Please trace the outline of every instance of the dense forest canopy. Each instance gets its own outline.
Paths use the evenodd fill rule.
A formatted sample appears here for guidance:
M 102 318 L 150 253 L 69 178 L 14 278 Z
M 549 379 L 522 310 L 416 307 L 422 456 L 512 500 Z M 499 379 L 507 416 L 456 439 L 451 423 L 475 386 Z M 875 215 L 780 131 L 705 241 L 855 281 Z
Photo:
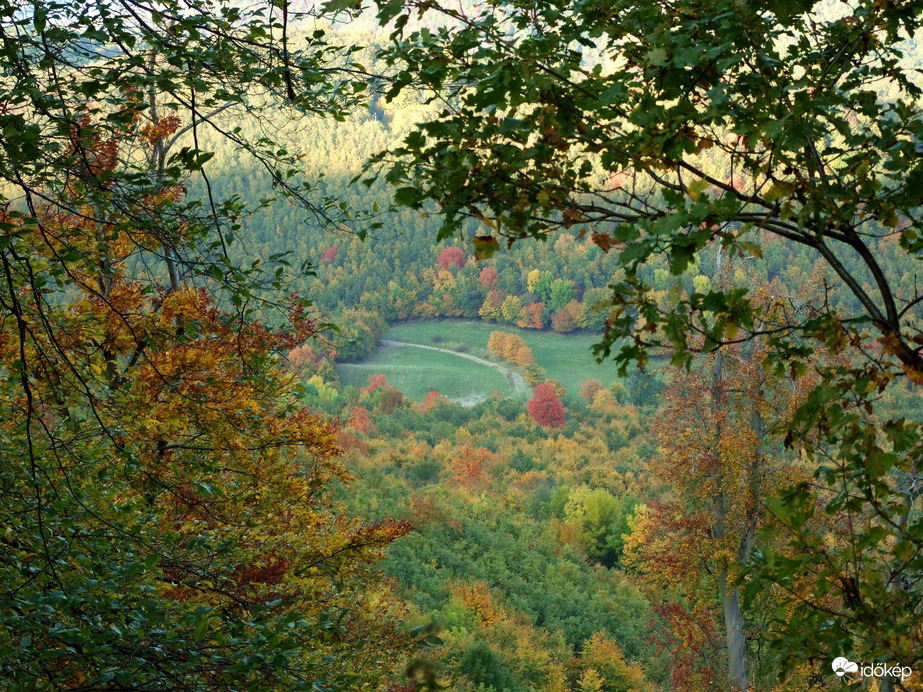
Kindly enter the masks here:
M 923 187 L 919 31 L 923 3 L 913 1 L 481 2 L 140 0 L 0 2 L 0 318 L 0 681 L 9 689 L 775 690 L 827 689 L 849 680 L 866 690 L 918 689 L 922 670 L 920 612 L 923 542 L 920 485 L 923 337 L 917 281 Z M 382 371 L 347 385 L 344 369 L 366 367 L 388 328 L 410 342 L 409 375 L 425 383 L 427 357 L 471 380 L 486 366 L 523 387 L 467 399 L 429 385 L 414 402 Z M 599 369 L 572 368 L 574 344 L 598 341 Z M 841 658 L 901 666 L 883 674 L 831 668 Z

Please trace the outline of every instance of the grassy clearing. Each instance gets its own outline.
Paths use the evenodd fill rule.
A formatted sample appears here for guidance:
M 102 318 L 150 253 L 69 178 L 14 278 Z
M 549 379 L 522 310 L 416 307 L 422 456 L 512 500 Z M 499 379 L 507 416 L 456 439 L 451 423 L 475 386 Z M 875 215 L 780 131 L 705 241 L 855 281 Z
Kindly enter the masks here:
M 590 349 L 601 338 L 594 334 L 562 334 L 521 329 L 507 325 L 498 325 L 472 321 L 456 320 L 437 320 L 405 323 L 394 327 L 386 333 L 385 338 L 412 343 L 441 346 L 432 342 L 434 336 L 441 337 L 444 341 L 468 346 L 472 351 L 485 349 L 489 335 L 494 330 L 511 331 L 521 336 L 532 351 L 537 363 L 546 369 L 549 378 L 559 380 L 565 387 L 569 396 L 577 396 L 580 388 L 587 379 L 599 379 L 605 386 L 618 378 L 613 363 L 596 364 Z M 419 350 L 419 358 L 429 360 L 429 355 L 437 356 L 441 354 Z
M 388 383 L 416 402 L 421 402 L 431 388 L 453 399 L 478 394 L 489 394 L 498 390 L 505 396 L 511 396 L 513 392 L 505 377 L 493 369 L 453 355 L 421 349 L 382 346 L 372 357 L 360 363 L 336 365 L 343 384 L 361 387 L 367 384 L 369 375 L 379 373 L 387 375 Z M 425 343 L 414 339 L 397 339 L 414 343 Z M 388 332 L 387 338 L 392 338 L 392 332 Z

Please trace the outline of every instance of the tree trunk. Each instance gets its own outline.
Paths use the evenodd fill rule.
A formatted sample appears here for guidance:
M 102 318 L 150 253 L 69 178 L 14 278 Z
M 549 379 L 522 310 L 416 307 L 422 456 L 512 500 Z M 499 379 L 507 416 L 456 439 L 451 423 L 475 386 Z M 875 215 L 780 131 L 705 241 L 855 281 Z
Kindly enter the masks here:
M 719 569 L 718 584 L 724 617 L 727 648 L 728 680 L 730 689 L 736 692 L 747 692 L 747 683 L 745 664 L 745 643 L 742 613 L 740 607 L 738 589 L 729 587 L 728 578 L 728 568 L 726 564 Z M 722 433 L 721 422 L 725 404 L 724 397 L 723 374 L 725 354 L 719 350 L 715 356 L 712 385 L 712 405 L 715 409 L 717 425 L 715 440 L 715 454 L 719 454 L 718 447 Z M 714 536 L 719 542 L 726 538 L 726 524 L 727 512 L 725 491 L 723 487 L 723 479 L 720 475 L 717 479 L 718 491 L 715 501 L 715 515 Z M 719 257 L 719 278 L 720 276 L 720 255 Z
M 718 587 L 724 617 L 727 652 L 728 678 L 729 688 L 735 692 L 747 692 L 747 681 L 745 665 L 745 642 L 742 613 L 739 598 L 739 590 L 729 584 L 728 566 L 724 564 L 718 573 Z M 725 522 L 726 518 L 725 495 L 723 489 L 720 489 L 716 501 L 716 521 L 714 534 L 716 539 L 723 540 L 726 533 Z
M 724 617 L 727 646 L 728 678 L 730 689 L 736 692 L 747 692 L 747 680 L 745 668 L 745 640 L 743 628 L 743 619 L 739 601 L 739 592 L 737 588 L 731 588 L 728 583 L 728 573 L 726 568 L 722 568 L 719 575 L 719 586 Z

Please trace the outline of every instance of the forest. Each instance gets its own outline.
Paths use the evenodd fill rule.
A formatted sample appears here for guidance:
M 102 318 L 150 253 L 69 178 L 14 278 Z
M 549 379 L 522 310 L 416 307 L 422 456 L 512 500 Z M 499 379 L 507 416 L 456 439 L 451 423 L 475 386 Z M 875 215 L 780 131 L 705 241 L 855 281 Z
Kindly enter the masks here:
M 923 2 L 876 0 L 521 1 L 517 0 L 0 0 L 0 690 L 352 690 L 492 692 L 800 692 L 846 688 L 878 692 L 923 690 L 923 298 L 917 281 L 923 234 Z

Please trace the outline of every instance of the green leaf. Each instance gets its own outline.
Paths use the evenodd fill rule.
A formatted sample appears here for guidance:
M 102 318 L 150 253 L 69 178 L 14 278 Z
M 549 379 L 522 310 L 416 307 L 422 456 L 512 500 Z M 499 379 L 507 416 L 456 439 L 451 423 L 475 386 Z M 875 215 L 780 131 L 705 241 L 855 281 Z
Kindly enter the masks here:
M 482 260 L 488 259 L 494 255 L 499 248 L 499 244 L 496 238 L 489 236 L 475 236 L 472 241 L 477 259 Z

